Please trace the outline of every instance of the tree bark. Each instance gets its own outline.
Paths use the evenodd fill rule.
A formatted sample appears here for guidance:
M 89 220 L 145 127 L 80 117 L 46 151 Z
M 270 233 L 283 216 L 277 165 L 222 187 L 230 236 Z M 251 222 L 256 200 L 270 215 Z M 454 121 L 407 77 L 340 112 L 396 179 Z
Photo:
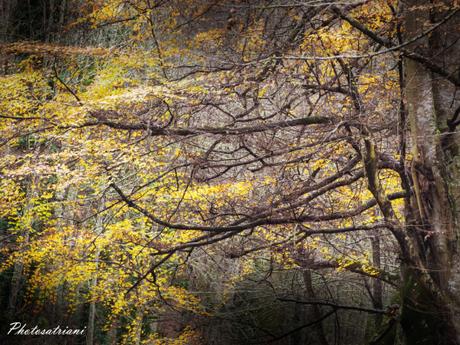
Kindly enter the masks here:
M 21 290 L 24 278 L 24 264 L 22 260 L 19 260 L 14 263 L 11 284 L 10 294 L 9 294 L 7 311 L 8 315 L 13 316 L 16 312 L 18 300 L 18 296 Z M 29 214 L 34 205 L 29 201 L 24 208 L 24 215 L 28 217 L 21 232 L 21 233 L 24 238 L 24 243 L 29 243 L 30 233 L 33 223 L 33 218 Z M 38 183 L 37 178 L 35 174 L 33 174 L 30 179 L 30 183 L 28 187 L 27 196 L 28 200 L 32 200 L 37 196 L 37 192 L 36 185 Z
M 89 311 L 88 326 L 86 341 L 86 345 L 93 345 L 94 343 L 95 328 L 96 308 L 96 303 L 94 300 L 90 302 Z M 103 229 L 103 217 L 101 213 L 103 209 L 104 205 L 104 198 L 100 202 L 98 209 L 98 213 L 96 219 L 95 231 L 98 236 L 102 233 Z M 93 278 L 90 282 L 89 287 L 90 291 L 96 287 L 98 279 L 98 272 L 100 251 L 98 247 L 94 250 L 96 251 L 94 261 L 95 259 L 95 270 Z
M 413 160 L 412 164 L 413 196 L 407 211 L 408 219 L 406 228 L 411 242 L 411 255 L 418 258 L 419 266 L 415 267 L 406 262 L 402 270 L 403 282 L 401 323 L 404 331 L 407 344 L 460 344 L 460 305 L 459 300 L 460 274 L 458 266 L 458 226 L 459 180 L 459 158 L 457 147 L 460 142 L 451 122 L 460 103 L 455 98 L 456 89 L 452 84 L 429 71 L 420 63 L 410 59 L 404 59 L 405 77 L 405 97 L 410 125 L 410 131 Z M 424 37 L 411 45 L 410 49 L 430 57 L 443 66 L 451 73 L 458 73 L 459 48 L 455 48 L 455 41 L 458 37 L 459 15 L 437 29 L 430 37 Z M 409 40 L 431 25 L 440 20 L 452 11 L 453 3 L 445 0 L 444 7 L 436 7 L 428 0 L 411 0 L 405 2 L 404 17 L 405 41 Z
M 303 274 L 303 278 L 306 290 L 307 297 L 310 299 L 315 299 L 316 297 L 312 281 L 311 270 L 305 267 Z M 329 345 L 324 330 L 322 321 L 315 326 L 315 331 L 317 335 L 318 339 L 318 343 L 322 345 Z M 318 305 L 313 304 L 311 307 L 313 312 L 314 317 L 317 321 L 321 318 L 322 314 L 320 309 Z
M 372 293 L 373 307 L 376 309 L 383 309 L 383 285 L 381 279 L 373 279 L 372 284 Z M 373 266 L 378 269 L 382 268 L 381 267 L 381 247 L 379 234 L 374 235 L 376 236 L 371 237 L 372 255 Z M 375 325 L 375 329 L 379 330 L 382 324 L 383 318 L 383 314 L 376 314 L 374 319 Z

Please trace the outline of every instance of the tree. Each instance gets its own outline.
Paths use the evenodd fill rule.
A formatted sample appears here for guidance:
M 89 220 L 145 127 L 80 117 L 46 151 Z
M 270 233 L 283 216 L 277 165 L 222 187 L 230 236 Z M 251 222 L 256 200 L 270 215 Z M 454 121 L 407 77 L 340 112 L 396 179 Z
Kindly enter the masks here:
M 245 279 L 276 282 L 278 269 L 302 270 L 303 295 L 280 283 L 273 285 L 276 301 L 311 307 L 312 320 L 281 334 L 264 334 L 273 341 L 280 341 L 314 325 L 320 344 L 333 340 L 326 330 L 341 332 L 327 321 L 343 310 L 375 315 L 371 343 L 460 344 L 458 245 L 458 102 L 458 4 L 448 0 L 433 4 L 425 0 L 356 2 L 346 4 L 257 1 L 188 1 L 110 0 L 73 2 L 81 11 L 80 18 L 69 12 L 69 1 L 60 3 L 60 20 L 48 15 L 42 43 L 18 42 L 19 28 L 2 47 L 12 64 L 1 79 L 5 86 L 0 95 L 2 197 L 5 203 L 0 212 L 15 240 L 3 246 L 7 269 L 19 262 L 24 268 L 29 296 L 36 292 L 49 299 L 62 283 L 74 298 L 70 305 L 89 301 L 92 344 L 97 310 L 107 314 L 107 324 L 121 323 L 122 342 L 133 343 L 157 338 L 146 320 L 153 317 L 157 321 L 177 308 L 209 318 L 224 301 L 200 301 L 189 286 L 199 286 L 215 262 L 226 262 L 225 279 L 215 274 L 212 278 L 236 292 Z M 357 274 L 368 294 L 358 306 L 331 293 L 332 279 L 324 278 L 324 285 L 313 285 L 312 272 L 332 271 L 345 285 L 349 274 Z M 184 327 L 183 334 L 159 327 L 164 336 L 196 339 L 198 333 Z M 74 33 L 48 32 L 69 22 Z M 81 33 L 100 46 L 63 44 L 81 42 Z M 15 22 L 10 9 L 2 21 Z M 66 220 L 58 222 L 59 215 L 68 213 Z M 55 38 L 61 45 L 45 43 Z M 24 192 L 33 187 L 34 197 Z M 208 284 L 205 290 L 218 292 Z M 389 302 L 392 293 L 398 302 Z M 205 254 L 213 263 L 202 260 Z
M 458 183 L 454 182 L 458 179 L 458 135 L 455 122 L 460 108 L 454 94 L 459 85 L 457 80 L 447 81 L 421 62 L 407 57 L 405 63 L 405 86 L 407 110 L 410 121 L 410 132 L 412 143 L 414 196 L 409 200 L 407 222 L 409 226 L 414 226 L 416 235 L 412 239 L 413 248 L 423 269 L 414 272 L 409 268 L 405 278 L 409 282 L 413 279 L 419 285 L 407 286 L 407 292 L 417 296 L 421 301 L 409 301 L 408 309 L 422 305 L 427 298 L 436 305 L 434 313 L 429 310 L 433 307 L 421 308 L 421 319 L 429 324 L 440 323 L 444 325 L 444 338 L 441 342 L 456 344 L 460 341 L 459 330 L 457 285 L 459 281 L 459 271 L 455 262 L 458 255 Z M 454 43 L 458 17 L 441 27 L 431 35 L 420 39 L 412 49 L 420 49 L 436 63 L 443 66 L 448 76 L 457 74 L 459 65 L 455 62 L 459 49 Z M 429 8 L 431 4 L 416 1 L 408 3 L 405 15 L 405 29 L 408 37 L 420 34 L 420 21 L 424 19 L 428 22 L 437 23 L 450 13 L 447 9 L 448 3 L 440 3 L 438 8 Z M 407 326 L 409 332 L 418 331 L 417 326 Z M 410 278 L 415 274 L 417 278 Z

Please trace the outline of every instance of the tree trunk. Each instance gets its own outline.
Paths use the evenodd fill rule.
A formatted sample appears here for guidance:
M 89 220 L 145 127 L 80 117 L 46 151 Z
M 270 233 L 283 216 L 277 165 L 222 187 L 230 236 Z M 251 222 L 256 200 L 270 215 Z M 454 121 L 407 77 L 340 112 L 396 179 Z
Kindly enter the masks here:
M 118 318 L 117 318 L 113 320 L 107 333 L 107 344 L 110 345 L 116 345 L 117 343 L 117 330 L 119 326 L 119 322 Z
M 314 300 L 316 297 L 312 282 L 312 277 L 311 272 L 312 271 L 305 267 L 303 274 L 303 278 L 306 290 L 307 298 Z M 318 339 L 318 344 L 325 345 L 329 345 L 324 331 L 323 324 L 324 323 L 320 322 L 316 324 L 315 329 Z M 322 316 L 321 310 L 318 305 L 313 304 L 311 307 L 313 312 L 314 318 L 315 320 L 319 320 Z
M 405 70 L 405 98 L 409 119 L 413 161 L 411 171 L 413 186 L 413 197 L 409 206 L 407 227 L 411 242 L 411 255 L 419 259 L 419 267 L 415 267 L 409 262 L 404 263 L 402 275 L 404 284 L 403 290 L 401 323 L 404 331 L 407 344 L 460 344 L 460 319 L 459 310 L 460 274 L 458 266 L 458 205 L 460 201 L 459 174 L 460 159 L 457 148 L 459 137 L 451 120 L 458 111 L 459 101 L 455 99 L 456 88 L 441 77 L 428 70 L 419 62 L 406 58 L 404 66 Z M 427 56 L 451 73 L 458 73 L 459 47 L 455 44 L 458 34 L 459 15 L 456 15 L 430 35 L 418 40 L 410 46 L 411 50 Z M 411 0 L 406 2 L 404 11 L 405 41 L 410 40 L 443 18 L 452 11 L 452 3 L 446 2 L 447 7 L 436 7 L 428 0 Z
M 24 277 L 24 264 L 22 260 L 19 260 L 14 263 L 13 269 L 13 273 L 11 281 L 11 287 L 8 302 L 8 307 L 7 311 L 8 315 L 13 316 L 16 311 L 18 300 L 18 296 L 21 290 Z M 24 243 L 28 243 L 33 223 L 33 217 L 29 214 L 34 205 L 29 201 L 24 208 L 24 214 L 27 219 L 21 232 L 21 234 L 24 238 Z M 36 185 L 38 182 L 37 177 L 33 174 L 31 177 L 29 186 L 28 187 L 27 196 L 28 200 L 33 200 L 37 196 L 37 192 Z
M 139 345 L 141 344 L 143 320 L 144 316 L 144 306 L 140 306 L 137 310 L 136 312 L 136 316 L 135 331 L 133 345 Z
M 383 285 L 381 279 L 373 279 L 372 284 L 372 295 L 373 307 L 376 309 L 383 309 Z M 379 234 L 377 233 L 375 236 L 371 237 L 372 254 L 373 266 L 378 269 L 381 269 L 381 247 Z M 382 324 L 383 318 L 383 314 L 376 314 L 374 321 L 375 330 L 379 330 Z
M 91 301 L 89 307 L 88 326 L 87 330 L 86 345 L 93 345 L 94 343 L 95 328 L 96 308 L 96 303 L 95 301 Z M 97 284 L 97 272 L 99 256 L 99 249 L 96 249 L 96 253 L 95 257 L 96 263 L 96 271 L 94 274 L 94 276 L 90 282 L 90 292 Z
M 13 17 L 13 14 L 17 5 L 17 0 L 0 0 L 0 42 L 7 42 L 10 38 L 11 21 Z
M 90 302 L 89 310 L 88 327 L 86 341 L 86 345 L 93 345 L 94 343 L 95 328 L 96 308 L 96 303 L 94 300 Z M 104 198 L 100 202 L 98 209 L 98 213 L 96 219 L 95 231 L 98 237 L 102 233 L 103 229 L 103 218 L 102 213 L 104 206 Z M 96 287 L 98 279 L 98 273 L 100 250 L 96 245 L 94 261 L 95 259 L 95 270 L 94 275 L 90 283 L 89 290 L 91 291 Z

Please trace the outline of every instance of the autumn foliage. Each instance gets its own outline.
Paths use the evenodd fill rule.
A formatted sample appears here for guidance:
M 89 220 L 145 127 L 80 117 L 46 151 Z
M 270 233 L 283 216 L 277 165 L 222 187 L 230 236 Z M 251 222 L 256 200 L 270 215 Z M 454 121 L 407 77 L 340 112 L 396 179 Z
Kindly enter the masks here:
M 354 1 L 336 4 L 324 1 L 241 1 L 59 0 L 32 6 L 13 1 L 2 19 L 5 26 L 0 47 L 0 235 L 0 267 L 5 315 L 0 321 L 6 325 L 19 319 L 46 326 L 61 323 L 88 328 L 86 337 L 73 340 L 67 344 L 286 344 L 442 344 L 442 337 L 415 327 L 430 327 L 451 336 L 459 328 L 455 267 L 445 276 L 437 275 L 457 253 L 454 216 L 458 185 L 449 185 L 458 174 L 457 130 L 458 112 L 458 66 L 448 60 L 458 35 L 459 7 L 455 1 Z M 425 133 L 409 89 L 412 67 L 405 62 L 416 64 L 451 93 L 434 131 Z M 418 140 L 431 141 L 446 163 L 437 170 Z M 412 29 L 408 24 L 411 11 L 432 15 Z M 435 217 L 441 197 L 452 200 L 442 217 Z M 456 305 L 451 314 L 438 314 L 447 305 Z

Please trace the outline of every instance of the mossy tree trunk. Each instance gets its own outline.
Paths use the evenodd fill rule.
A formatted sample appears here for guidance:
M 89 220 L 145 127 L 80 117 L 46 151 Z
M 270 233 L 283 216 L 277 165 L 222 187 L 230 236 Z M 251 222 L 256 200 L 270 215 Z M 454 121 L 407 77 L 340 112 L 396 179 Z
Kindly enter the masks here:
M 413 196 L 408 204 L 406 230 L 410 244 L 410 258 L 404 258 L 402 273 L 403 282 L 401 322 L 407 344 L 460 344 L 460 271 L 458 247 L 459 224 L 458 219 L 460 196 L 459 182 L 460 178 L 460 158 L 457 147 L 460 142 L 455 121 L 459 111 L 458 87 L 449 82 L 426 68 L 422 63 L 406 58 L 404 62 L 405 98 L 410 129 L 412 162 L 411 172 Z M 430 34 L 414 42 L 410 47 L 412 51 L 425 55 L 450 73 L 458 73 L 459 47 L 459 16 L 455 15 Z M 429 0 L 410 0 L 405 2 L 404 14 L 405 42 L 410 40 L 440 21 L 453 11 L 454 3 L 449 1 L 439 1 L 435 7 Z

